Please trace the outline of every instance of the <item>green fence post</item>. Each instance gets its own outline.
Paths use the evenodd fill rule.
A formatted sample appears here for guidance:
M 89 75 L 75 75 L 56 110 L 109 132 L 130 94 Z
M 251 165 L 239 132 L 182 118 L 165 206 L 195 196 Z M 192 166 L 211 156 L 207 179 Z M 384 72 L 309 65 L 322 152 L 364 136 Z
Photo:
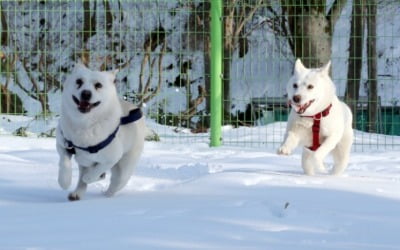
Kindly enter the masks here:
M 211 118 L 211 142 L 210 146 L 213 147 L 220 146 L 222 138 L 221 132 L 222 118 L 222 83 L 221 85 L 222 79 L 221 80 L 222 72 L 222 0 L 211 0 L 211 27 L 210 31 L 211 41 L 211 88 L 210 92 Z

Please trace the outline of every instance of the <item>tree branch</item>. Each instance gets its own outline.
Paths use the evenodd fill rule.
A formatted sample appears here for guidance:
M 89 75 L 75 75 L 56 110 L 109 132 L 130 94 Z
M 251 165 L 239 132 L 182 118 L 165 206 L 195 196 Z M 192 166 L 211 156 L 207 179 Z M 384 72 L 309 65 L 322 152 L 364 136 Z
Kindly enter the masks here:
M 188 120 L 195 114 L 198 106 L 199 105 L 204 101 L 206 94 L 206 92 L 203 86 L 199 85 L 198 88 L 198 93 L 199 91 L 198 97 L 190 101 L 190 108 L 187 110 L 181 113 L 181 116 L 186 117 L 187 117 Z
M 49 73 L 46 66 L 52 63 L 46 61 L 44 53 L 40 57 L 38 65 L 39 72 L 43 75 L 45 76 L 46 82 L 46 84 L 45 82 L 48 91 L 52 89 L 51 88 L 55 87 L 56 90 L 61 87 L 61 83 L 53 76 L 50 74 Z
M 1 24 L 2 28 L 1 33 L 1 42 L 0 44 L 3 46 L 7 46 L 8 44 L 8 27 L 7 20 L 5 14 L 5 12 L 1 3 L 0 1 L 0 6 Z
M 164 55 L 166 51 L 167 44 L 167 40 L 165 39 L 163 43 L 163 45 L 161 49 L 161 52 L 158 59 L 158 83 L 156 88 L 148 95 L 146 97 L 143 97 L 141 102 L 140 101 L 140 106 L 144 103 L 148 102 L 150 100 L 157 95 L 160 91 L 162 83 L 162 63 Z M 152 73 L 151 74 L 148 81 L 150 84 L 150 81 L 152 77 Z M 148 92 L 148 87 L 147 85 L 145 91 Z M 154 65 L 152 62 L 152 69 Z M 143 95 L 144 96 L 144 94 L 146 94 L 145 92 Z
M 143 84 L 144 70 L 148 60 L 149 60 L 150 56 L 150 47 L 149 47 L 147 48 L 146 48 L 144 57 L 143 57 L 140 69 L 139 78 L 138 94 L 142 94 L 143 90 Z
M 258 0 L 258 1 L 253 7 L 246 15 L 246 17 L 242 19 L 240 23 L 238 25 L 235 32 L 234 37 L 238 37 L 240 33 L 244 27 L 247 22 L 251 19 L 253 18 L 253 16 L 255 13 L 259 8 L 263 2 L 265 0 Z
M 18 72 L 16 72 L 15 77 L 15 82 L 20 89 L 24 92 L 31 98 L 35 100 L 39 100 L 38 96 L 37 96 L 33 94 L 35 92 L 30 91 L 26 88 L 23 85 L 20 80 L 20 78 Z M 25 66 L 23 65 L 25 62 L 25 60 L 21 62 L 22 66 L 27 73 Z M 31 77 L 28 73 L 28 77 L 31 78 Z

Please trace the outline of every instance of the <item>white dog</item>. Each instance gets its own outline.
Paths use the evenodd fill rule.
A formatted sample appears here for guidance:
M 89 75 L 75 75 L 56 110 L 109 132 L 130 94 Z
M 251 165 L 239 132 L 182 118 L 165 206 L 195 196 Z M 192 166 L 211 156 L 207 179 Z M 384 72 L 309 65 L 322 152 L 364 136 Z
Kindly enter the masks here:
M 288 120 L 284 142 L 278 150 L 278 154 L 289 155 L 299 144 L 303 146 L 302 163 L 302 167 L 306 175 L 311 175 L 315 174 L 315 170 L 325 173 L 325 167 L 323 163 L 324 158 L 330 153 L 332 153 L 334 164 L 332 174 L 339 175 L 344 171 L 348 164 L 351 147 L 353 141 L 352 118 L 352 114 L 348 106 L 344 103 L 340 101 L 336 95 L 336 89 L 329 75 L 330 62 L 322 68 L 312 69 L 306 69 L 299 58 L 295 64 L 294 73 L 287 85 L 287 91 L 289 102 L 291 109 Z
M 81 199 L 86 191 L 87 185 L 104 178 L 107 171 L 111 170 L 110 183 L 105 195 L 110 196 L 124 187 L 127 183 L 141 154 L 144 145 L 145 129 L 144 117 L 139 109 L 130 103 L 119 99 L 114 82 L 116 72 L 107 72 L 91 71 L 79 63 L 65 81 L 62 97 L 61 115 L 57 129 L 57 150 L 59 154 L 59 168 L 58 183 L 64 189 L 68 189 L 71 183 L 72 176 L 71 159 L 74 154 L 79 167 L 79 179 L 76 189 L 67 197 L 72 201 Z

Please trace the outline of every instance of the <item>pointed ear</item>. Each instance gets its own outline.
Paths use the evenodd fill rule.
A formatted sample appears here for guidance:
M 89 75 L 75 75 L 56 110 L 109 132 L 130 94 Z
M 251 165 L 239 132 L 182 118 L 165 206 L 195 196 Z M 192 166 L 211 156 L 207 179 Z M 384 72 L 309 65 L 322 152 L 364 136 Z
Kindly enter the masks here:
M 119 69 L 115 69 L 106 71 L 105 72 L 110 78 L 113 83 L 116 84 L 117 81 L 116 80 L 117 73 L 119 72 Z
M 112 70 L 109 71 L 109 73 L 113 74 L 115 76 L 118 74 L 119 70 L 117 67 L 116 69 Z
M 319 69 L 321 70 L 320 71 L 326 74 L 327 75 L 329 75 L 330 67 L 331 65 L 331 61 L 329 60 L 327 64 Z
M 302 64 L 304 63 L 302 63 L 300 58 L 298 58 L 295 63 L 294 71 L 297 73 L 300 73 L 306 70 L 305 66 Z
M 87 67 L 80 61 L 76 62 L 74 65 L 74 69 L 80 69 L 78 68 L 87 69 Z

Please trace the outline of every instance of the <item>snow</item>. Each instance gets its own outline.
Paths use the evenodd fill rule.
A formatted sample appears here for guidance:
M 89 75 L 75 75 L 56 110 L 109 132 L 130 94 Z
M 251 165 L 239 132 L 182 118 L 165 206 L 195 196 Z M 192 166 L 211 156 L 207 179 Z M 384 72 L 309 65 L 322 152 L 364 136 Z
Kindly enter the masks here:
M 223 127 L 223 147 L 209 148 L 209 133 L 193 134 L 187 129 L 159 125 L 149 120 L 148 124 L 161 138 L 161 142 L 146 142 L 144 154 L 129 184 L 113 198 L 107 198 L 101 194 L 107 187 L 107 180 L 90 185 L 86 197 L 80 202 L 67 202 L 68 192 L 61 190 L 57 183 L 58 161 L 54 138 L 37 138 L 54 133 L 60 107 L 60 89 L 54 89 L 49 94 L 51 117 L 41 118 L 40 104 L 23 93 L 15 83 L 8 86 L 21 97 L 29 116 L 0 115 L 0 250 L 41 249 L 267 249 L 275 250 L 344 249 L 372 250 L 399 249 L 400 209 L 400 137 L 366 133 L 357 131 L 349 167 L 343 176 L 335 177 L 324 174 L 311 177 L 302 174 L 299 149 L 289 158 L 274 154 L 282 139 L 286 123 L 280 122 L 257 127 Z M 114 30 L 129 30 L 114 39 L 126 41 L 128 54 L 121 56 L 126 60 L 133 56 L 130 66 L 119 73 L 119 80 L 127 76 L 128 83 L 117 85 L 120 93 L 136 91 L 142 57 L 138 56 L 146 35 L 162 23 L 165 29 L 172 32 L 167 37 L 167 44 L 174 53 L 166 54 L 163 60 L 163 87 L 161 94 L 145 105 L 147 115 L 160 108 L 165 112 L 177 113 L 186 109 L 187 89 L 171 85 L 180 73 L 180 63 L 189 60 L 193 63 L 188 75 L 192 82 L 190 91 L 195 99 L 198 85 L 204 84 L 203 55 L 200 48 L 186 48 L 181 40 L 191 11 L 185 7 L 176 7 L 177 1 L 161 1 L 161 3 L 121 2 L 123 9 L 124 20 L 120 25 L 114 24 Z M 231 71 L 233 111 L 243 111 L 252 97 L 267 96 L 282 96 L 294 60 L 284 39 L 276 36 L 265 26 L 250 33 L 248 54 L 241 58 L 234 52 Z M 378 10 L 378 71 L 379 91 L 383 106 L 398 106 L 399 46 L 400 10 L 396 0 L 386 4 L 380 4 Z M 349 0 L 335 28 L 332 51 L 333 77 L 338 87 L 338 94 L 343 96 L 347 74 L 348 43 L 351 2 Z M 15 35 L 24 51 L 31 51 L 32 43 L 43 31 L 39 21 L 45 13 L 34 12 L 24 17 L 19 12 L 9 11 L 12 29 L 21 31 Z M 50 4 L 47 23 L 49 29 L 59 30 L 63 22 L 71 30 L 82 30 L 82 13 L 76 10 L 77 3 Z M 48 71 L 57 71 L 58 66 L 71 66 L 70 54 L 79 46 L 75 37 L 66 32 L 50 34 L 47 40 L 52 41 L 50 55 L 55 61 Z M 97 56 L 109 53 L 104 38 L 104 33 L 100 32 L 89 41 Z M 26 88 L 32 87 L 20 62 L 17 69 Z M 13 132 L 20 128 L 26 128 L 26 138 L 12 136 Z M 154 88 L 158 80 L 157 69 L 151 82 Z M 99 8 L 98 20 L 104 20 L 104 13 Z M 30 39 L 23 38 L 28 26 L 30 31 Z M 31 11 L 41 3 L 28 3 Z M 362 83 L 367 79 L 365 66 L 362 75 Z M 360 95 L 366 95 L 367 91 L 363 83 Z M 175 15 L 168 14 L 175 6 L 178 10 Z M 31 56 L 30 62 L 38 61 L 38 56 Z M 74 165 L 74 181 L 78 174 Z M 114 3 L 110 2 L 114 10 L 119 7 Z M 267 18 L 261 13 L 255 18 Z M 204 109 L 204 103 L 199 106 L 199 110 Z
M 254 147 L 224 146 L 212 149 L 208 145 L 205 134 L 189 135 L 195 139 L 186 143 L 174 143 L 178 134 L 170 128 L 163 127 L 164 132 L 160 142 L 146 142 L 144 153 L 135 172 L 128 185 L 114 197 L 107 198 L 101 194 L 107 187 L 107 180 L 90 185 L 84 200 L 73 202 L 67 201 L 67 192 L 60 189 L 57 183 L 58 160 L 54 138 L 20 137 L 6 135 L 0 136 L 0 249 L 214 249 L 269 249 L 273 250 L 346 249 L 378 250 L 399 249 L 400 212 L 400 160 L 397 149 L 378 149 L 364 141 L 363 148 L 352 152 L 350 164 L 344 175 L 339 177 L 322 174 L 310 177 L 303 174 L 300 165 L 300 150 L 287 157 L 275 155 L 276 147 Z M 225 128 L 226 139 L 230 140 L 241 134 L 243 129 Z M 266 127 L 252 128 L 254 134 L 264 134 Z M 250 143 L 251 137 L 244 136 L 237 140 Z M 387 137 L 399 145 L 400 137 Z M 276 130 L 286 124 L 278 123 L 272 125 Z M 364 133 L 357 132 L 355 138 L 366 137 Z M 74 181 L 77 177 L 77 169 L 74 165 Z M 188 139 L 187 131 L 181 131 Z M 328 158 L 328 166 L 332 163 Z

